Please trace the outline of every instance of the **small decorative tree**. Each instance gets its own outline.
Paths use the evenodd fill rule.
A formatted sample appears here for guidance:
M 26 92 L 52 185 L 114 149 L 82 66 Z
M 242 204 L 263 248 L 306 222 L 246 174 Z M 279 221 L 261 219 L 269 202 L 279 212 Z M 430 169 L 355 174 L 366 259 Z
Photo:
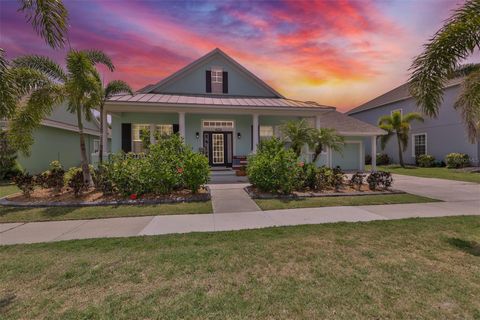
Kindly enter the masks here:
M 10 179 L 19 171 L 16 165 L 16 160 L 17 156 L 16 151 L 8 142 L 7 132 L 0 129 L 0 180 Z

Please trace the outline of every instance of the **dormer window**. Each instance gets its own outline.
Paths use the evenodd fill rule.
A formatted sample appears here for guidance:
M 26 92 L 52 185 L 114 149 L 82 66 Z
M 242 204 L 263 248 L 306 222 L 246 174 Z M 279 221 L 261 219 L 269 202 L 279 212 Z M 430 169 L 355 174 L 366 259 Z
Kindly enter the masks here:
M 217 67 L 212 67 L 212 69 L 206 71 L 206 92 L 209 93 L 220 94 L 224 94 L 228 93 L 228 73 L 221 68 Z

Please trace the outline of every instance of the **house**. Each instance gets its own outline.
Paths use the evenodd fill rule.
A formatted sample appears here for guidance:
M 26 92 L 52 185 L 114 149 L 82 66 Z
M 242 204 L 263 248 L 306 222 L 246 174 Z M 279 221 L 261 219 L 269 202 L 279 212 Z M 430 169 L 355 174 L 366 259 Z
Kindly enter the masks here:
M 327 151 L 317 160 L 319 165 L 339 166 L 347 170 L 364 170 L 364 138 L 368 137 L 374 142 L 377 135 L 385 134 L 383 130 L 338 112 L 333 107 L 320 105 L 314 102 L 304 102 L 286 98 L 222 51 L 217 48 L 156 84 L 148 85 L 133 95 L 118 95 L 111 98 L 105 105 L 105 120 L 107 113 L 112 118 L 112 152 L 142 152 L 143 148 L 140 136 L 142 129 L 150 130 L 151 140 L 154 141 L 154 132 L 167 133 L 178 132 L 193 149 L 204 153 L 208 158 L 211 166 L 230 167 L 256 151 L 259 141 L 280 135 L 279 126 L 288 120 L 308 119 L 312 126 L 335 128 L 339 134 L 346 137 L 346 144 L 342 153 Z
M 425 123 L 416 121 L 412 122 L 408 148 L 404 151 L 403 155 L 406 163 L 415 163 L 415 157 L 421 154 L 431 154 L 439 161 L 443 161 L 448 153 L 456 152 L 468 154 L 473 165 L 478 165 L 480 156 L 480 142 L 470 143 L 467 137 L 465 127 L 462 122 L 460 112 L 453 108 L 460 92 L 462 79 L 457 78 L 449 81 L 444 87 L 443 100 L 439 109 L 438 118 L 425 117 Z M 376 126 L 381 116 L 388 115 L 395 111 L 399 111 L 403 114 L 414 112 L 419 112 L 415 100 L 409 93 L 409 84 L 406 83 L 347 112 L 350 116 Z M 398 148 L 396 138 L 392 138 L 383 152 L 388 154 L 398 164 Z M 367 154 L 372 154 L 368 145 L 366 149 Z
M 18 161 L 22 168 L 33 174 L 39 173 L 48 169 L 51 161 L 55 160 L 59 160 L 65 168 L 68 168 L 80 165 L 80 146 L 76 115 L 71 113 L 66 109 L 66 105 L 61 105 L 54 108 L 53 112 L 41 122 L 41 126 L 33 131 L 34 142 L 30 150 L 30 156 L 26 157 L 20 153 L 18 156 Z M 83 120 L 85 141 L 89 162 L 94 163 L 98 155 L 100 136 L 100 128 L 98 120 L 92 116 L 92 120 L 88 121 L 84 118 Z

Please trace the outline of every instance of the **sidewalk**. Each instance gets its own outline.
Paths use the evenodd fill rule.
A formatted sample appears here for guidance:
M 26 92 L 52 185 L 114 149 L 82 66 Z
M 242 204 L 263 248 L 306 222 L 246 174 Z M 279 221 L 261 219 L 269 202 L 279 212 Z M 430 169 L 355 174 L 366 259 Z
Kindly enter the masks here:
M 246 197 L 242 185 L 231 185 L 213 186 L 212 190 L 213 214 L 174 215 L 83 220 L 0 224 L 0 245 L 46 242 L 76 239 L 120 237 L 196 232 L 208 232 L 263 228 L 267 227 L 340 222 L 350 222 L 399 219 L 417 217 L 435 217 L 465 215 L 480 215 L 480 185 L 456 181 L 402 176 L 397 175 L 395 188 L 445 201 L 432 203 L 331 207 L 260 211 L 252 199 Z

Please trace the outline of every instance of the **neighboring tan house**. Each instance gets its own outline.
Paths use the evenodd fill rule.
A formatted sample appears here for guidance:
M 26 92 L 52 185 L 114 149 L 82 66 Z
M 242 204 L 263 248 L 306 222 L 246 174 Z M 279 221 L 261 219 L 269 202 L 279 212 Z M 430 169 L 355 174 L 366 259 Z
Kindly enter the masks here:
M 327 151 L 318 160 L 318 165 L 339 166 L 346 170 L 364 170 L 364 137 L 370 137 L 370 141 L 375 141 L 376 136 L 384 134 L 383 130 L 338 112 L 332 107 L 320 105 L 314 102 L 302 102 L 286 98 L 231 58 L 219 49 L 216 49 L 159 82 L 142 89 L 134 95 L 118 95 L 111 98 L 105 105 L 105 120 L 107 114 L 111 115 L 112 123 L 112 152 L 142 152 L 143 148 L 140 136 L 141 129 L 149 129 L 153 140 L 153 132 L 158 131 L 165 133 L 178 132 L 193 149 L 204 153 L 208 158 L 211 166 L 227 167 L 236 166 L 248 155 L 255 152 L 259 141 L 265 139 L 281 135 L 279 128 L 281 124 L 288 120 L 308 119 L 312 126 L 335 128 L 339 134 L 346 137 L 346 144 L 342 153 Z
M 448 153 L 456 152 L 468 154 L 473 165 L 478 165 L 480 156 L 480 143 L 470 143 L 467 137 L 465 127 L 462 122 L 460 112 L 454 109 L 454 105 L 460 92 L 462 79 L 457 78 L 449 81 L 444 89 L 443 101 L 439 109 L 439 113 L 437 118 L 431 118 L 424 116 L 425 122 L 423 123 L 416 121 L 412 121 L 408 148 L 404 151 L 404 158 L 406 163 L 415 163 L 415 156 L 422 154 L 429 154 L 434 156 L 438 161 L 442 161 Z M 384 115 L 389 115 L 394 111 L 398 110 L 403 114 L 414 112 L 419 112 L 415 100 L 411 96 L 408 89 L 408 82 L 386 93 L 347 112 L 348 115 L 376 126 L 380 117 Z M 398 150 L 396 138 L 392 138 L 383 152 L 387 153 L 393 160 L 394 162 L 398 163 Z M 370 148 L 367 147 L 366 153 L 371 154 Z M 377 148 L 378 153 L 382 151 Z
M 48 169 L 50 162 L 54 160 L 59 160 L 66 169 L 80 165 L 80 146 L 76 115 L 67 111 L 65 105 L 55 107 L 50 116 L 43 120 L 40 127 L 33 131 L 34 143 L 30 148 L 31 153 L 29 157 L 18 154 L 18 161 L 23 169 L 33 174 L 39 173 Z M 83 120 L 87 157 L 91 163 L 97 161 L 100 137 L 99 123 L 92 114 L 92 121 Z

